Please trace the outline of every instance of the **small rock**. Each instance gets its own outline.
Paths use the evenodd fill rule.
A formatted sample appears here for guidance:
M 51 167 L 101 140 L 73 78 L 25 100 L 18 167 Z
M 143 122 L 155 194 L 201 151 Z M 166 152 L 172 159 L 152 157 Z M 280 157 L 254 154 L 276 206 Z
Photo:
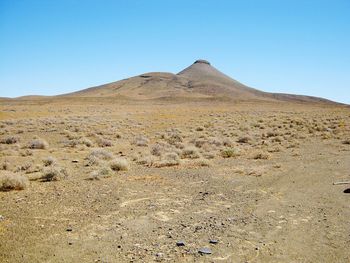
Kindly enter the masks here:
M 209 243 L 212 244 L 217 244 L 218 242 L 218 240 L 214 239 L 209 240 Z
M 176 244 L 178 246 L 185 246 L 185 242 L 181 240 L 182 241 L 177 241 Z
M 5 217 L 1 215 L 0 216 L 0 221 L 6 220 L 5 219 Z
M 68 232 L 72 232 L 74 230 L 70 227 L 69 227 L 65 230 Z
M 72 160 L 72 163 L 78 163 L 80 161 L 78 160 L 74 159 L 76 160 Z
M 164 254 L 162 253 L 156 253 L 156 255 L 155 253 L 156 257 L 163 257 Z
M 203 254 L 208 254 L 206 255 L 211 254 L 212 254 L 211 250 L 208 248 L 200 248 L 198 251 L 198 253 Z

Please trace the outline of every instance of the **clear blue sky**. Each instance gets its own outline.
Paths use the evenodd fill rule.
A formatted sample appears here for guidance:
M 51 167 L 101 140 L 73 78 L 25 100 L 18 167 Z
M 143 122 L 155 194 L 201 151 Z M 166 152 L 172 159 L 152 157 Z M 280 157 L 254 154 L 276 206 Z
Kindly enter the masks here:
M 0 0 L 0 97 L 12 97 L 30 94 L 52 95 L 69 92 L 151 71 L 166 71 L 176 73 L 192 63 L 198 58 L 208 59 L 217 69 L 250 86 L 267 91 L 292 93 L 319 96 L 350 104 L 350 0 L 266 0 L 262 1 L 178 0 L 111 1 L 105 0 Z

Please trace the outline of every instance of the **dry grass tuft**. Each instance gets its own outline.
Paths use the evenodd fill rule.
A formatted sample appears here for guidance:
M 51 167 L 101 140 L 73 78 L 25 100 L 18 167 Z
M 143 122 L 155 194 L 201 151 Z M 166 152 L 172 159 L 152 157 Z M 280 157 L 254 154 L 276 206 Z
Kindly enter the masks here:
M 160 161 L 157 161 L 153 163 L 153 166 L 158 168 L 165 167 L 175 166 L 180 164 L 180 159 L 178 154 L 174 152 L 169 152 L 165 154 Z
M 203 167 L 207 167 L 211 166 L 211 162 L 210 161 L 206 159 L 201 158 L 197 160 L 196 159 L 195 165 Z
M 189 147 L 185 147 L 182 151 L 181 156 L 183 159 L 195 159 L 200 157 L 200 156 L 199 152 L 197 148 L 193 146 L 187 146 Z
M 135 138 L 132 144 L 136 145 L 137 146 L 145 147 L 148 146 L 149 140 L 149 139 L 144 136 L 139 136 Z
M 243 137 L 238 138 L 237 142 L 240 143 L 249 143 L 252 139 L 251 138 L 247 136 L 243 136 Z
M 17 136 L 8 136 L 0 140 L 0 143 L 5 144 L 14 144 L 19 142 L 20 140 L 21 139 Z
M 41 178 L 44 181 L 57 181 L 62 179 L 68 176 L 66 169 L 58 166 L 49 166 L 44 169 L 43 174 Z
M 236 150 L 232 148 L 229 148 L 221 150 L 221 152 L 220 152 L 222 157 L 225 158 L 230 158 L 235 157 L 239 155 L 237 150 Z
M 48 157 L 47 157 L 42 160 L 45 167 L 52 165 L 56 163 L 56 159 L 50 156 Z
M 38 138 L 37 139 L 33 139 L 33 140 L 29 142 L 28 147 L 28 148 L 33 149 L 46 149 L 50 146 L 49 145 L 44 139 Z
M 129 169 L 129 165 L 127 160 L 125 159 L 120 158 L 116 158 L 110 162 L 110 168 L 114 171 L 125 171 Z
M 22 190 L 29 186 L 29 181 L 27 177 L 17 174 L 9 172 L 4 173 L 0 174 L 0 191 L 20 190 Z
M 100 180 L 101 178 L 105 178 L 110 177 L 110 176 L 112 172 L 112 170 L 108 167 L 101 167 L 100 169 L 96 171 L 92 171 L 90 174 L 88 179 L 91 180 Z
M 270 154 L 266 152 L 260 151 L 255 153 L 254 153 L 252 157 L 252 158 L 257 160 L 260 159 L 266 160 L 270 158 Z

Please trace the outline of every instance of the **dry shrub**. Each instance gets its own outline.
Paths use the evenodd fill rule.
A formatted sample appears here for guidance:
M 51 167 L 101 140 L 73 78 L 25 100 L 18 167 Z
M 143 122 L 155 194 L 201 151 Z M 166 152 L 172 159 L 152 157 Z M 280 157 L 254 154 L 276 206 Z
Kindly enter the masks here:
M 84 137 L 80 139 L 80 143 L 88 147 L 92 147 L 93 146 L 93 142 L 89 139 L 85 137 Z
M 91 157 L 95 157 L 99 159 L 105 160 L 109 160 L 113 158 L 113 154 L 110 152 L 104 149 L 92 149 L 94 150 L 90 151 L 88 158 Z
M 221 152 L 220 153 L 223 158 L 230 158 L 235 157 L 239 155 L 237 150 L 236 150 L 232 148 L 229 148 L 221 150 Z
M 257 160 L 258 159 L 262 159 L 266 160 L 270 158 L 270 154 L 266 152 L 261 151 L 257 151 L 259 152 L 254 153 L 252 157 L 252 158 Z
M 0 143 L 5 144 L 14 144 L 19 142 L 20 140 L 21 139 L 17 136 L 8 136 L 0 140 Z
M 159 157 L 166 153 L 173 152 L 179 152 L 181 151 L 175 148 L 177 148 L 176 145 L 170 145 L 166 143 L 162 142 L 154 144 L 151 149 L 151 154 L 155 156 L 159 156 Z
M 201 139 L 196 139 L 191 141 L 191 143 L 193 143 L 196 147 L 200 148 L 207 143 L 208 143 L 206 139 L 200 138 Z
M 52 165 L 56 163 L 56 159 L 50 156 L 48 157 L 47 157 L 42 160 L 45 167 Z
M 92 171 L 90 174 L 88 179 L 91 180 L 100 180 L 101 178 L 105 178 L 110 176 L 112 172 L 112 170 L 108 167 L 101 167 L 100 169 L 96 171 Z
M 175 166 L 180 164 L 180 159 L 177 153 L 173 152 L 168 152 L 170 153 L 166 153 L 160 161 L 157 161 L 153 163 L 153 166 L 158 168 L 162 167 L 166 167 Z
M 1 164 L 0 169 L 3 170 L 9 170 L 10 166 L 10 163 L 6 160 Z
M 237 142 L 240 143 L 248 143 L 252 140 L 251 137 L 245 136 L 241 136 L 243 137 L 238 138 Z
M 200 157 L 200 156 L 199 152 L 197 148 L 193 146 L 188 146 L 183 149 L 181 154 L 181 158 L 188 159 L 195 159 Z
M 213 152 L 205 152 L 204 154 L 203 152 L 203 157 L 207 159 L 214 159 L 215 157 L 215 153 Z
M 99 147 L 111 147 L 113 145 L 112 141 L 101 137 L 98 137 L 96 140 L 97 143 Z
M 5 172 L 0 174 L 0 191 L 20 190 L 22 190 L 29 186 L 29 181 L 27 177 L 17 174 L 9 172 Z
M 169 131 L 165 137 L 166 140 L 169 144 L 174 145 L 174 144 L 183 142 L 183 138 L 179 132 L 175 130 L 171 130 L 173 131 Z
M 38 138 L 37 139 L 33 139 L 33 140 L 29 142 L 28 147 L 28 148 L 33 149 L 46 149 L 50 146 L 49 145 L 44 139 Z
M 125 171 L 129 169 L 129 165 L 127 160 L 125 159 L 120 158 L 116 158 L 110 162 L 110 168 L 114 171 Z
M 149 139 L 144 136 L 140 136 L 136 137 L 132 143 L 133 144 L 137 146 L 145 147 L 148 146 L 149 140 Z
M 58 166 L 48 166 L 50 167 L 46 167 L 43 171 L 43 174 L 41 178 L 44 181 L 57 181 L 62 179 L 68 176 L 66 169 Z
M 17 165 L 16 172 L 24 171 L 28 171 L 32 166 L 32 163 L 28 162 L 24 162 L 26 163 L 20 164 L 18 167 Z
M 159 143 L 156 144 L 151 147 L 151 154 L 155 156 L 161 156 L 164 150 L 165 146 L 165 144 Z
M 153 166 L 153 164 L 157 161 L 155 157 L 151 155 L 146 155 L 148 156 L 141 157 L 135 162 L 140 165 L 144 165 L 149 167 Z
M 228 138 L 224 138 L 222 142 L 224 146 L 228 147 L 232 147 L 233 146 L 233 142 Z
M 207 159 L 199 158 L 201 159 L 199 159 L 195 161 L 195 165 L 203 167 L 207 167 L 211 166 L 210 160 L 209 162 Z

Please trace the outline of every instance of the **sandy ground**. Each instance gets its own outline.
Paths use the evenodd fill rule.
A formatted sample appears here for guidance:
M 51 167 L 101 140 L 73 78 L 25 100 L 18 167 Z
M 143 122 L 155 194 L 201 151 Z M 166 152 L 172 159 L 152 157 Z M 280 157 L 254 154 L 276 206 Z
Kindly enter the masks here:
M 194 102 L 190 103 L 174 103 L 164 102 L 148 103 L 90 99 L 86 101 L 49 101 L 45 100 L 2 102 L 0 108 L 1 139 L 16 135 L 20 140 L 13 144 L 0 144 L 1 173 L 10 172 L 29 178 L 30 184 L 25 190 L 0 192 L 0 262 L 350 262 L 350 194 L 344 192 L 350 185 L 332 185 L 338 181 L 350 181 L 350 112 L 347 108 L 275 104 Z M 129 169 L 125 171 L 114 171 L 98 180 L 90 180 L 91 173 L 109 165 L 109 161 L 102 160 L 92 164 L 88 154 L 101 149 L 127 161 Z M 55 158 L 58 166 L 66 170 L 67 176 L 56 181 L 44 182 L 41 178 L 46 168 L 42 161 L 49 156 Z M 31 149 L 28 145 L 35 136 L 48 142 L 47 149 Z M 152 147 L 162 142 L 173 154 L 152 155 Z M 198 156 L 189 157 L 183 153 L 187 147 L 198 148 Z M 168 156 L 177 156 L 176 164 L 167 160 Z M 235 151 L 231 157 L 224 158 L 225 151 Z M 211 254 L 198 253 L 201 248 L 209 249 Z M 82 144 L 83 138 L 88 139 L 93 145 Z M 181 142 L 173 143 L 170 139 L 179 137 Z M 137 143 L 141 135 L 146 143 Z M 111 145 L 101 143 L 101 139 L 107 140 Z M 185 246 L 177 245 L 181 241 Z

